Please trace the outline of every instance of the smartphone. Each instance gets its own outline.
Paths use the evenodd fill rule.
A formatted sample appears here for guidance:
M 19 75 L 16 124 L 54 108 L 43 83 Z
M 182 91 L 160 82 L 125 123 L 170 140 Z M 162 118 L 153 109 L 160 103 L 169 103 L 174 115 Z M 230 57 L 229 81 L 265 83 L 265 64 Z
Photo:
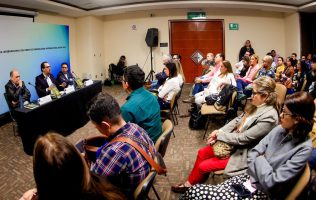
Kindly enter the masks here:
M 241 184 L 232 184 L 231 187 L 233 191 L 237 193 L 239 197 L 244 198 L 251 197 L 252 195 L 252 193 Z

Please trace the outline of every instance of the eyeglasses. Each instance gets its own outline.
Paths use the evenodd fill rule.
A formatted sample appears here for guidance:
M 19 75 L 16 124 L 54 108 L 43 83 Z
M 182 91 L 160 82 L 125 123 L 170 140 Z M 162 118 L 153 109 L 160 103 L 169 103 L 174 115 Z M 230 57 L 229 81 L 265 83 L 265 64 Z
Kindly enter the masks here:
M 281 117 L 284 118 L 284 116 L 288 115 L 289 116 L 297 116 L 294 114 L 285 112 L 285 109 L 283 108 L 281 113 L 280 114 Z
M 45 66 L 45 68 L 50 68 L 52 66 Z
M 69 68 L 67 67 L 61 67 L 64 68 Z
M 252 89 L 252 94 L 253 96 L 257 94 L 262 94 L 262 92 L 257 92 L 253 90 Z

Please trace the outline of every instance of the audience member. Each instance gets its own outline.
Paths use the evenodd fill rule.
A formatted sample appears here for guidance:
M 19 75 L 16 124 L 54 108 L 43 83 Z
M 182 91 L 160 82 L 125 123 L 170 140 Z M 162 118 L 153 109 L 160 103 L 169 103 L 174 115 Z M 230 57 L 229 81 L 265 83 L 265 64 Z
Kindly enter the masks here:
M 315 107 L 312 96 L 305 92 L 298 92 L 287 97 L 284 108 L 280 116 L 281 120 L 281 125 L 277 126 L 252 149 L 248 153 L 248 167 L 247 174 L 236 176 L 218 185 L 197 185 L 193 187 L 179 199 L 199 199 L 204 196 L 210 199 L 219 197 L 222 199 L 237 199 L 241 198 L 252 199 L 285 199 L 297 183 L 303 171 L 307 161 L 311 154 L 312 148 L 311 138 L 309 140 L 308 133 L 312 130 Z M 240 188 L 239 192 L 248 191 L 249 195 L 245 196 L 241 196 L 232 188 Z
M 236 82 L 233 73 L 231 63 L 228 61 L 226 60 L 222 62 L 220 69 L 220 74 L 214 76 L 210 82 L 207 88 L 203 89 L 205 90 L 196 94 L 195 95 L 195 103 L 199 106 L 206 102 L 205 99 L 205 97 L 209 96 L 211 94 L 219 94 L 220 91 L 224 85 L 225 84 L 230 84 L 236 87 Z
M 182 193 L 184 192 L 194 185 L 199 183 L 203 183 L 207 178 L 209 173 L 218 170 L 225 169 L 225 174 L 232 176 L 244 173 L 248 167 L 246 161 L 248 151 L 253 147 L 271 130 L 278 124 L 278 114 L 275 108 L 277 95 L 275 91 L 275 81 L 269 77 L 265 76 L 254 81 L 251 105 L 244 114 L 236 118 L 220 129 L 212 132 L 208 138 L 207 144 L 212 144 L 217 141 L 221 141 L 231 145 L 235 148 L 234 153 L 226 158 L 219 158 L 215 156 L 213 146 L 209 145 L 199 150 L 193 169 L 190 174 L 187 181 L 183 184 L 179 184 L 172 187 L 172 191 Z
M 275 50 L 271 50 L 271 55 L 273 59 L 272 68 L 276 67 L 277 65 L 278 67 L 278 58 L 280 57 L 276 52 Z
M 282 74 L 280 80 L 281 83 L 286 86 L 287 90 L 287 94 L 291 94 L 295 91 L 291 88 L 293 87 L 292 83 L 292 79 L 294 75 L 294 67 L 292 65 L 292 61 L 291 63 L 289 56 L 286 60 L 286 66 L 283 73 Z
M 115 99 L 108 94 L 100 93 L 95 97 L 94 97 L 89 106 L 88 115 L 93 123 L 102 135 L 103 134 L 107 139 L 106 143 L 98 149 L 96 157 L 96 162 L 91 165 L 91 171 L 101 176 L 107 177 L 110 181 L 121 189 L 128 196 L 132 195 L 132 194 L 141 181 L 144 180 L 151 170 L 151 166 L 138 150 L 128 143 L 117 141 L 115 139 L 124 137 L 132 140 L 151 157 L 154 159 L 156 152 L 154 144 L 144 129 L 133 123 L 125 122 L 121 115 L 119 105 Z
M 214 56 L 214 54 L 212 53 L 207 53 L 206 59 L 204 59 L 201 63 L 201 64 L 203 68 L 202 76 L 203 75 L 204 75 L 211 71 L 215 65 Z
M 250 56 L 251 55 L 255 54 L 254 49 L 252 48 L 250 40 L 246 40 L 244 46 L 240 49 L 239 56 L 239 62 L 245 54 L 246 51 L 249 51 L 250 52 Z
M 26 104 L 30 102 L 30 99 L 31 95 L 29 91 L 26 87 L 24 81 L 21 80 L 19 72 L 16 70 L 14 69 L 10 71 L 10 79 L 5 86 L 5 90 L 8 98 L 9 108 L 12 109 L 13 109 L 20 106 L 21 103 Z
M 213 70 L 215 63 L 214 58 L 214 54 L 212 53 L 208 53 L 207 56 L 208 57 L 201 62 L 202 69 L 203 67 L 202 76 L 203 76 L 207 74 Z M 183 102 L 186 103 L 192 103 L 194 102 L 194 98 L 193 91 L 195 87 L 195 84 L 194 84 L 191 89 L 189 93 L 190 95 L 189 99 L 184 99 Z M 189 116 L 187 115 L 183 115 L 183 117 Z
M 235 73 L 240 75 L 241 72 L 244 68 L 244 58 L 248 57 L 249 58 L 251 56 L 249 51 L 246 51 L 244 55 L 241 60 L 234 65 L 234 66 L 236 69 Z M 249 60 L 248 58 L 248 62 L 249 64 Z M 248 70 L 243 70 L 246 71 Z
M 297 62 L 298 62 L 297 58 L 297 54 L 296 53 L 292 53 L 291 55 L 290 62 L 291 60 L 291 65 L 294 67 L 296 67 Z
M 275 75 L 276 79 L 276 81 L 280 81 L 280 80 L 282 77 L 282 75 L 285 69 L 284 62 L 284 58 L 280 56 L 279 55 L 277 62 L 277 66 Z
M 33 158 L 33 170 L 35 182 L 37 188 L 27 191 L 20 200 L 67 200 L 71 199 L 90 200 L 121 200 L 126 199 L 117 188 L 113 186 L 105 179 L 93 174 L 90 174 L 88 166 L 82 156 L 71 143 L 63 136 L 56 134 L 47 134 L 40 137 L 35 144 Z
M 316 57 L 313 57 L 311 61 L 311 70 L 307 73 L 306 78 L 307 82 L 304 90 L 309 92 L 313 97 L 315 100 L 316 96 Z
M 160 113 L 160 109 L 159 105 L 155 96 L 143 87 L 144 80 L 145 74 L 141 68 L 136 65 L 127 67 L 124 71 L 123 79 L 122 83 L 123 87 L 128 94 L 127 100 L 125 104 L 121 108 L 122 116 L 126 122 L 129 122 L 137 124 L 141 127 L 147 132 L 154 143 L 155 143 L 161 134 L 162 133 L 162 129 Z
M 271 67 L 273 60 L 271 56 L 267 55 L 265 57 L 264 55 L 262 67 L 258 72 L 258 74 L 256 78 L 258 78 L 264 76 L 268 76 L 274 79 L 275 79 L 275 73 L 271 68 Z
M 311 69 L 311 65 L 312 55 L 311 53 L 308 53 L 306 58 L 305 62 L 307 65 L 309 71 Z
M 306 79 L 307 66 L 305 62 L 298 61 L 295 71 L 292 81 L 292 87 L 294 92 L 301 91 L 303 84 Z
M 194 101 L 194 95 L 204 90 L 204 88 L 206 88 L 211 80 L 214 76 L 219 74 L 220 72 L 219 70 L 221 66 L 222 61 L 225 60 L 225 55 L 221 53 L 218 53 L 215 57 L 215 66 L 211 71 L 206 74 L 202 76 L 198 77 L 195 78 L 195 82 L 194 87 L 191 94 L 193 96 L 188 99 L 182 101 L 185 103 L 193 103 Z
M 155 75 L 156 78 L 157 79 L 152 81 L 150 89 L 153 90 L 157 90 L 160 86 L 164 84 L 165 80 L 167 79 L 167 75 L 165 73 L 163 69 L 162 72 L 160 72 Z M 164 54 L 162 57 L 162 61 L 164 65 L 169 62 L 172 62 L 172 59 L 170 55 Z
M 62 88 L 60 87 L 65 87 L 66 83 L 61 83 L 63 84 L 59 85 L 58 84 L 54 77 L 50 72 L 51 71 L 51 67 L 47 61 L 41 63 L 41 68 L 42 74 L 38 75 L 35 80 L 36 91 L 39 97 L 42 97 L 47 95 L 50 94 L 51 90 L 55 88 L 55 87 Z
M 74 83 L 74 78 L 73 74 L 69 71 L 68 72 L 69 68 L 68 70 L 68 64 L 66 63 L 62 63 L 61 66 L 61 70 L 58 74 L 56 79 L 58 83 L 64 87 L 67 87 L 69 85 L 73 85 Z M 66 84 L 63 84 L 64 83 Z
M 177 72 L 179 80 L 180 87 L 182 86 L 185 81 L 185 78 L 181 62 L 181 56 L 178 54 L 174 54 L 172 59 L 175 64 L 176 64 Z
M 163 85 L 158 88 L 158 101 L 161 110 L 170 108 L 170 101 L 172 100 L 173 96 L 177 94 L 180 90 L 180 85 L 176 67 L 175 63 L 171 62 L 165 64 L 164 72 L 166 73 L 167 77 L 168 77 Z
M 244 56 L 242 59 L 242 66 L 243 66 L 240 72 L 239 71 L 239 76 L 242 77 L 246 76 L 248 70 L 250 66 L 250 57 L 248 56 Z
M 123 76 L 124 70 L 126 67 L 126 58 L 123 54 L 121 57 L 120 55 L 120 58 L 116 66 L 117 66 L 117 74 L 121 76 Z
M 237 91 L 239 96 L 244 93 L 243 92 L 243 91 L 247 85 L 251 84 L 255 78 L 260 68 L 259 64 L 258 63 L 259 57 L 255 54 L 251 56 L 250 61 L 250 66 L 245 76 L 243 77 L 242 77 L 239 75 L 236 76 L 237 87 Z M 241 98 L 240 96 L 239 99 Z

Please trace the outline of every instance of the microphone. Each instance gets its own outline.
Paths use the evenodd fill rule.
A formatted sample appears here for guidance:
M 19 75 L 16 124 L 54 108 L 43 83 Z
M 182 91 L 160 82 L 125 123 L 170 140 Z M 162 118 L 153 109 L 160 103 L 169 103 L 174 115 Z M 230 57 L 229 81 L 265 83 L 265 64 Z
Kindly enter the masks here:
M 35 91 L 39 90 L 46 94 L 47 93 L 46 90 L 44 90 L 38 87 L 30 82 L 27 83 L 32 86 L 37 90 Z
M 36 88 L 36 86 L 30 82 L 28 82 L 28 84 Z

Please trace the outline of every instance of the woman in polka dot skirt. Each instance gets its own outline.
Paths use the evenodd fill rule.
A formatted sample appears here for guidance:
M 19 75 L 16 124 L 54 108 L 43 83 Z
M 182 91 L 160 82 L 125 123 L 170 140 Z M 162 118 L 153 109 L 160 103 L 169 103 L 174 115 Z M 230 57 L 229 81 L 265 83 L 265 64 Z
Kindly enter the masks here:
M 315 111 L 315 107 L 312 96 L 305 92 L 298 92 L 287 97 L 284 107 L 280 116 L 282 124 L 276 127 L 265 137 L 260 142 L 260 143 L 251 150 L 248 155 L 248 167 L 247 174 L 236 176 L 218 185 L 207 185 L 199 184 L 190 188 L 180 199 L 261 199 L 285 199 L 299 179 L 308 159 L 311 155 L 312 147 L 311 139 L 309 139 L 308 134 L 312 129 L 313 123 L 313 116 Z

